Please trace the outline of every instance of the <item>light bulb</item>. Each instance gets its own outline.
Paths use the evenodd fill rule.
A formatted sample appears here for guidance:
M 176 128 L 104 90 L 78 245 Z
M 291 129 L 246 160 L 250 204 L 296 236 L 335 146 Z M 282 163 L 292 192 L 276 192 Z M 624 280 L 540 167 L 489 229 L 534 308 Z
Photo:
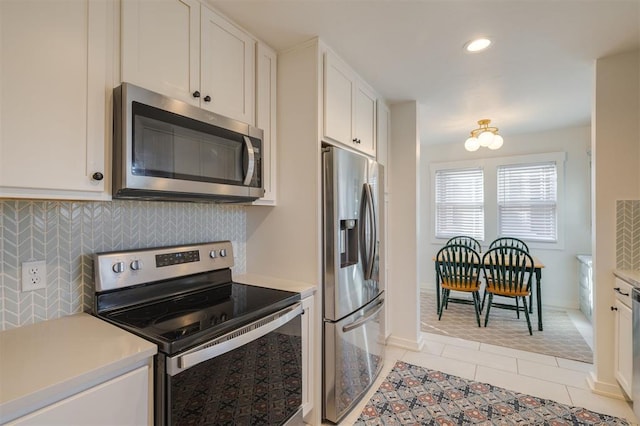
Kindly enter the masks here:
M 493 133 L 489 131 L 484 131 L 478 136 L 478 140 L 480 144 L 480 146 L 484 147 L 488 147 L 492 142 L 494 137 Z
M 464 145 L 466 150 L 472 152 L 478 150 L 480 146 L 478 139 L 474 137 L 471 137 L 466 140 Z
M 480 38 L 467 43 L 466 48 L 467 51 L 472 52 L 477 52 L 486 49 L 491 44 L 491 40 L 484 38 Z
M 500 148 L 503 144 L 503 138 L 499 135 L 495 134 L 492 143 L 487 147 L 492 150 L 496 150 Z

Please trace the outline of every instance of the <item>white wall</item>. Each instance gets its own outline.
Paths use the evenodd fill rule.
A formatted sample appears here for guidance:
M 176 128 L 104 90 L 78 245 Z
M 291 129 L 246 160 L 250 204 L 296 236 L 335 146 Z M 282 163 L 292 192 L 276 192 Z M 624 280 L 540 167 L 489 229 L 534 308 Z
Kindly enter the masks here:
M 640 199 L 640 96 L 640 50 L 596 60 L 596 80 L 593 120 L 593 135 L 592 148 L 594 165 L 593 184 L 593 243 L 594 319 L 594 357 L 595 371 L 592 377 L 592 387 L 599 393 L 620 394 L 613 374 L 614 316 L 610 309 L 614 302 L 614 280 L 613 271 L 616 266 L 616 200 Z
M 389 343 L 418 351 L 422 346 L 419 315 L 420 311 L 419 298 L 418 262 L 420 249 L 418 242 L 420 238 L 420 181 L 419 176 L 420 152 L 417 105 L 414 101 L 391 105 L 391 119 L 390 168 L 393 172 L 393 178 L 390 182 L 390 198 L 388 223 L 389 229 L 389 261 L 392 267 L 389 271 L 389 288 L 393 288 L 393 296 L 389 304 L 392 327 Z
M 421 165 L 422 187 L 421 195 L 422 209 L 421 224 L 425 238 L 420 239 L 423 255 L 420 261 L 422 282 L 421 286 L 432 292 L 435 288 L 435 272 L 432 258 L 445 241 L 434 242 L 431 200 L 432 185 L 429 170 L 429 163 L 459 161 L 478 161 L 489 158 L 557 152 L 567 152 L 566 161 L 564 165 L 564 249 L 548 249 L 532 248 L 532 254 L 539 258 L 545 266 L 542 276 L 543 305 L 573 308 L 578 308 L 578 280 L 576 254 L 591 254 L 589 158 L 588 151 L 590 147 L 590 127 L 575 127 L 533 134 L 515 135 L 503 134 L 505 141 L 503 147 L 495 151 L 484 148 L 470 153 L 463 148 L 464 134 L 459 144 L 423 145 Z M 495 223 L 487 223 L 483 249 L 497 236 Z M 486 185 L 485 190 L 488 199 L 496 199 L 496 186 Z M 489 214 L 486 219 L 490 220 Z
M 318 82 L 319 64 L 317 41 L 307 43 L 278 56 L 277 91 L 277 151 L 278 165 L 277 174 L 278 198 L 276 207 L 253 206 L 247 209 L 247 267 L 247 272 L 286 279 L 318 284 L 321 276 L 320 233 L 320 153 L 318 129 Z

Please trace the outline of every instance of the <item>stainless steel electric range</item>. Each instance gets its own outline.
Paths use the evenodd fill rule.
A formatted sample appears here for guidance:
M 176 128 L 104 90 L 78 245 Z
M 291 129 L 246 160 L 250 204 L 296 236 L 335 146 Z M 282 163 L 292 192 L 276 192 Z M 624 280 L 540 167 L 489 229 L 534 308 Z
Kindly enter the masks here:
M 232 242 L 222 241 L 199 244 L 96 254 L 94 258 L 95 293 L 95 315 L 158 344 L 158 353 L 154 360 L 154 416 L 156 425 L 289 425 L 302 423 L 302 400 L 301 305 L 298 293 L 233 283 L 231 269 L 234 263 Z

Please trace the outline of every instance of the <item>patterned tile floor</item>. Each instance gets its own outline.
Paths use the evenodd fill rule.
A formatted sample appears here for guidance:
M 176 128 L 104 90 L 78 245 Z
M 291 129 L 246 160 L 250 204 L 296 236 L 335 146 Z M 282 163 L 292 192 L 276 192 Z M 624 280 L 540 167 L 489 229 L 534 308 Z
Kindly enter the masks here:
M 535 312 L 531 316 L 533 335 L 529 335 L 525 318 L 523 313 L 517 318 L 515 311 L 505 309 L 491 308 L 488 325 L 484 327 L 484 311 L 481 320 L 482 328 L 477 326 L 473 305 L 450 303 L 439 322 L 436 310 L 435 295 L 425 292 L 421 292 L 421 325 L 422 331 L 486 343 L 501 346 L 591 363 L 593 358 L 592 350 L 565 311 L 544 308 L 543 312 L 544 328 L 542 332 L 537 330 L 537 316 Z M 511 299 L 506 302 L 512 303 Z
M 622 400 L 613 399 L 592 393 L 586 382 L 586 378 L 593 365 L 567 359 L 451 337 L 429 333 L 423 333 L 426 343 L 421 352 L 415 352 L 391 346 L 387 347 L 384 366 L 380 375 L 368 393 L 340 424 L 351 425 L 356 421 L 366 403 L 389 373 L 397 360 L 490 384 L 523 393 L 560 402 L 627 419 L 634 425 L 639 424 L 629 404 Z

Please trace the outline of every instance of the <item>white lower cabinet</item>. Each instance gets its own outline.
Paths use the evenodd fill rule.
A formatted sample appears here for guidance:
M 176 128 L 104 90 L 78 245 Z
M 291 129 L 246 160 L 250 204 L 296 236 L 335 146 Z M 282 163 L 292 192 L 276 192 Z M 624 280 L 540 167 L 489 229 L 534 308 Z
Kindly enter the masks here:
M 310 296 L 302 300 L 303 311 L 302 322 L 302 396 L 303 416 L 307 416 L 313 407 L 314 391 L 314 356 L 313 343 L 315 338 L 314 321 L 314 296 Z
M 614 374 L 619 384 L 629 398 L 632 394 L 633 361 L 632 348 L 633 331 L 632 330 L 633 323 L 630 294 L 632 289 L 630 285 L 625 283 L 621 279 L 616 279 L 616 298 L 615 305 L 613 309 L 615 313 L 615 337 L 614 360 Z
M 101 425 L 138 426 L 151 424 L 149 390 L 149 366 L 146 365 L 105 382 L 22 417 L 7 424 L 24 426 L 31 425 Z

